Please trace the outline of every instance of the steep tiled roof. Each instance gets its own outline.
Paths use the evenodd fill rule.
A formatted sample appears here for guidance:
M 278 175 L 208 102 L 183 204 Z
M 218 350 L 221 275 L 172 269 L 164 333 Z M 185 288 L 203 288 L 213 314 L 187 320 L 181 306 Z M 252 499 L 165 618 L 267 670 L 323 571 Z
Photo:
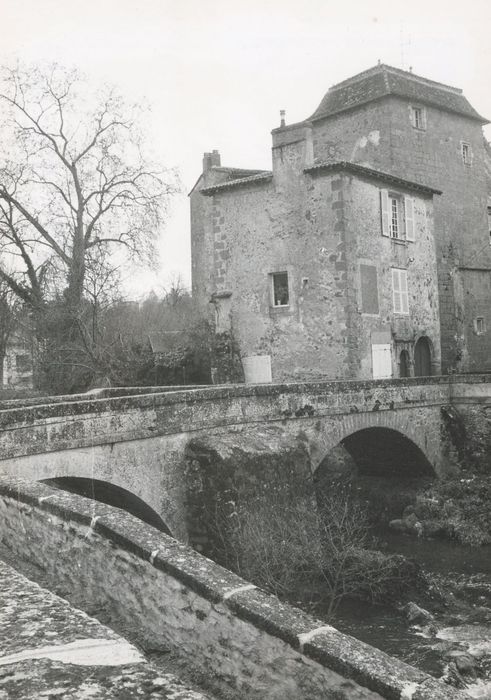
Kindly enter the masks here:
M 223 182 L 235 181 L 235 180 L 249 177 L 263 173 L 265 171 L 258 169 L 249 169 L 233 167 L 217 166 L 212 166 L 210 171 L 222 173 L 227 177 Z M 203 174 L 202 172 L 188 194 L 189 197 L 203 178 Z
M 260 183 L 270 180 L 272 177 L 272 171 L 262 171 L 254 175 L 226 181 L 200 190 L 200 193 L 208 196 L 224 190 L 236 188 L 249 184 Z
M 377 179 L 404 189 L 411 190 L 430 195 L 436 194 L 441 195 L 441 191 L 425 185 L 404 179 L 399 177 L 350 162 L 343 161 L 337 162 L 329 162 L 319 163 L 304 169 L 304 172 L 311 174 L 320 174 L 323 172 L 335 172 L 342 171 L 351 173 L 355 175 L 367 177 L 373 179 Z
M 315 120 L 330 116 L 362 105 L 390 95 L 408 98 L 414 101 L 437 107 L 443 110 L 460 114 L 484 123 L 489 123 L 470 104 L 459 88 L 448 86 L 384 64 L 380 64 L 372 68 L 331 87 L 310 119 Z

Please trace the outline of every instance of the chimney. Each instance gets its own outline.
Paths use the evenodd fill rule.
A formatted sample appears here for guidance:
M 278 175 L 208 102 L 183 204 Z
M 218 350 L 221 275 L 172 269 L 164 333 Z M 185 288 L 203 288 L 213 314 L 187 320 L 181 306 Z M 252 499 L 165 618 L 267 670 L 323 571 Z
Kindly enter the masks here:
M 220 154 L 218 150 L 213 150 L 211 156 L 211 165 L 215 167 L 220 167 L 221 165 L 221 161 Z
M 204 153 L 203 160 L 203 172 L 207 171 L 213 167 L 219 167 L 221 164 L 221 160 L 220 155 L 218 150 L 214 150 L 210 153 L 208 152 Z
M 280 127 L 285 127 L 285 117 L 286 113 L 285 110 L 280 110 Z

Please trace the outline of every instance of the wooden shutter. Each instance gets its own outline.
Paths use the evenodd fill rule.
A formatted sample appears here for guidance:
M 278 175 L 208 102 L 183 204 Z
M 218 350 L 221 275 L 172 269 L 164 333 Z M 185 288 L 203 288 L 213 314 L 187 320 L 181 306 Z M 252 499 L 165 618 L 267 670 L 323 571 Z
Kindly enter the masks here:
M 401 269 L 399 270 L 400 288 L 401 309 L 401 313 L 407 314 L 409 313 L 408 304 L 407 274 L 407 271 Z
M 414 212 L 414 205 L 412 197 L 404 197 L 405 215 L 405 226 L 406 240 L 414 242 L 415 240 Z
M 400 288 L 399 269 L 392 268 L 392 277 L 393 299 L 393 307 L 395 313 L 401 313 L 401 295 Z
M 371 348 L 372 350 L 372 374 L 374 379 L 381 378 L 390 378 L 392 375 L 391 344 L 372 344 Z
M 390 238 L 390 218 L 391 214 L 389 206 L 389 201 L 388 194 L 387 190 L 380 190 L 381 214 L 381 221 L 382 235 Z

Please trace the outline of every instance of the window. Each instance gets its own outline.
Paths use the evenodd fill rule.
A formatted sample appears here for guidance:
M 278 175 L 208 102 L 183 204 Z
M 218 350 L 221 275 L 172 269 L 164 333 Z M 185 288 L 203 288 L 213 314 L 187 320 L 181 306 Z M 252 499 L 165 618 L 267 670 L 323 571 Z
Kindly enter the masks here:
M 472 163 L 472 151 L 471 147 L 468 143 L 462 142 L 461 143 L 461 150 L 462 158 L 464 165 L 470 166 Z
M 485 333 L 486 329 L 485 325 L 485 321 L 483 317 L 477 317 L 474 322 L 475 333 L 478 335 L 482 335 Z
M 415 242 L 414 210 L 414 202 L 412 197 L 404 196 L 384 190 L 380 190 L 381 206 L 382 235 L 398 240 Z
M 391 209 L 390 216 L 390 225 L 389 229 L 390 233 L 390 237 L 398 239 L 402 237 L 401 214 L 401 206 L 399 201 L 397 197 L 390 196 L 389 201 Z
M 26 373 L 31 371 L 32 369 L 30 356 L 27 354 L 23 354 L 21 355 L 19 354 L 15 356 L 15 368 L 18 373 Z
M 400 314 L 409 314 L 408 302 L 407 279 L 407 271 L 404 269 L 392 268 L 392 278 L 393 300 L 393 304 L 394 312 Z
M 488 216 L 488 221 L 489 239 L 489 243 L 491 246 L 491 207 L 489 207 L 487 208 Z
M 426 115 L 425 111 L 423 107 L 411 107 L 411 121 L 414 128 L 421 130 L 426 130 Z
M 278 272 L 271 275 L 272 281 L 272 307 L 284 307 L 289 305 L 289 297 L 288 272 Z
M 377 269 L 375 266 L 366 264 L 360 264 L 360 269 L 361 305 L 362 313 L 377 315 L 379 314 L 378 292 L 377 279 Z

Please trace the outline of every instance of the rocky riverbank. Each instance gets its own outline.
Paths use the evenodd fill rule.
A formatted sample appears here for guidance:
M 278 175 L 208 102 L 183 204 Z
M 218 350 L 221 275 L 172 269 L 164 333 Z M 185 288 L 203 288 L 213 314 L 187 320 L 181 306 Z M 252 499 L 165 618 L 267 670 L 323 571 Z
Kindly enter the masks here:
M 482 546 L 491 544 L 491 476 L 476 474 L 450 480 L 434 482 L 431 486 L 416 494 L 414 500 L 405 507 L 401 517 L 391 520 L 389 525 L 393 530 L 418 537 L 454 539 L 463 545 Z

